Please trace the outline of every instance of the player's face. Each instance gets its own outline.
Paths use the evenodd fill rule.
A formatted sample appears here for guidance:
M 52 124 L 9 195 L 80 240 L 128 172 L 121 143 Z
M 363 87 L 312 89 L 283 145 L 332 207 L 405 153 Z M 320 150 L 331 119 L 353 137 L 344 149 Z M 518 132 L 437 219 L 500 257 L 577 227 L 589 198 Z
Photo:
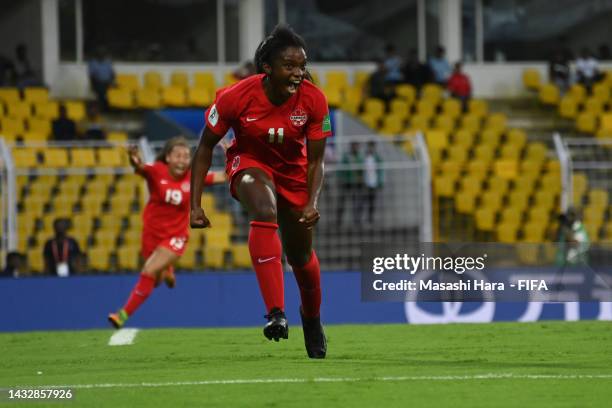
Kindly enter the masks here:
M 175 176 L 181 176 L 188 170 L 190 163 L 191 158 L 190 151 L 187 147 L 183 146 L 175 146 L 166 156 L 166 160 L 170 169 L 170 172 Z
M 286 98 L 296 93 L 300 85 L 304 78 L 306 70 L 306 55 L 304 49 L 300 47 L 288 47 L 283 50 L 273 62 L 271 69 L 270 80 L 276 93 Z

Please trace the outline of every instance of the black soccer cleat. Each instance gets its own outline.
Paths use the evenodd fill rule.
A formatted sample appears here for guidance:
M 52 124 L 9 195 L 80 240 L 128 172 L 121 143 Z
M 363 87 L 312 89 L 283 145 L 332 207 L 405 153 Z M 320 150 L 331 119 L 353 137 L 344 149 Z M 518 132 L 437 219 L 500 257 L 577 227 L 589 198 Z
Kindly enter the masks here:
M 305 347 L 309 358 L 316 359 L 323 359 L 326 357 L 327 345 L 326 337 L 319 317 L 309 318 L 304 317 L 301 307 L 300 310 L 300 314 L 302 322 L 304 335 Z
M 263 332 L 265 337 L 270 340 L 274 339 L 277 343 L 281 338 L 288 339 L 288 322 L 284 312 L 278 308 L 273 308 L 270 313 L 264 316 L 264 317 L 268 319 L 268 323 L 264 327 Z

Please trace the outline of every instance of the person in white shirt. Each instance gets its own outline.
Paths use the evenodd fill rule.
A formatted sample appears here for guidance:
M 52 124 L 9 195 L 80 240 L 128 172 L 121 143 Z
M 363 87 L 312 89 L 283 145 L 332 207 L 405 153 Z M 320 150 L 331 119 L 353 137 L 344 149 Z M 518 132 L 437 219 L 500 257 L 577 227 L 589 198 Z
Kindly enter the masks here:
M 367 220 L 369 224 L 373 224 L 376 201 L 378 191 L 381 190 L 383 183 L 383 171 L 381 167 L 382 160 L 376 150 L 376 142 L 370 141 L 367 145 L 367 149 L 364 158 L 364 163 L 363 182 L 365 189 L 364 199 L 367 210 Z
M 583 47 L 580 57 L 576 61 L 576 70 L 577 78 L 578 82 L 583 84 L 587 89 L 590 93 L 592 85 L 600 79 L 600 75 L 598 62 L 589 49 Z

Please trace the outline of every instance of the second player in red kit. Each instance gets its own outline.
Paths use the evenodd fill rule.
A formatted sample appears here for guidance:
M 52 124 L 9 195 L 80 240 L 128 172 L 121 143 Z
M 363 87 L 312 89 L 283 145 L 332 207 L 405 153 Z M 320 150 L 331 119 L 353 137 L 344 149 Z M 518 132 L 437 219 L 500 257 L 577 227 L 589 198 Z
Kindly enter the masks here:
M 307 354 L 312 358 L 324 358 L 326 354 L 326 340 L 320 320 L 321 291 L 319 262 L 312 246 L 312 231 L 319 218 L 318 201 L 323 179 L 323 161 L 326 137 L 332 135 L 326 98 L 307 78 L 305 45 L 303 39 L 286 26 L 279 26 L 259 46 L 255 56 L 255 62 L 259 73 L 219 92 L 213 105 L 206 112 L 207 124 L 194 158 L 192 176 L 191 227 L 199 228 L 211 226 L 202 209 L 198 195 L 202 188 L 202 177 L 210 168 L 213 148 L 231 127 L 235 131 L 235 141 L 227 151 L 227 171 L 232 195 L 243 204 L 250 215 L 249 250 L 267 312 L 268 323 L 264 326 L 264 335 L 269 339 L 277 340 L 288 337 L 288 325 L 284 310 L 284 285 L 281 259 L 283 250 L 294 272 L 301 294 L 301 313 Z M 281 238 L 277 233 L 280 225 Z

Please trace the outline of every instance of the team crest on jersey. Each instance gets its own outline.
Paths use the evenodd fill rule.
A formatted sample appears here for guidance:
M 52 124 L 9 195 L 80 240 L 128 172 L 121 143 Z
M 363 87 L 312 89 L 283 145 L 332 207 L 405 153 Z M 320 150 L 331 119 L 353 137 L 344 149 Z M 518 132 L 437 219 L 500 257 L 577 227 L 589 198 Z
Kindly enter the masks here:
M 291 114 L 289 118 L 293 124 L 294 125 L 298 127 L 302 126 L 307 122 L 308 116 L 306 112 L 298 106 Z
M 184 192 L 189 192 L 190 190 L 190 183 L 188 182 L 183 182 L 181 185 L 181 190 Z
M 232 164 L 231 166 L 232 170 L 236 170 L 239 167 L 240 163 L 240 156 L 236 156 L 233 160 Z

